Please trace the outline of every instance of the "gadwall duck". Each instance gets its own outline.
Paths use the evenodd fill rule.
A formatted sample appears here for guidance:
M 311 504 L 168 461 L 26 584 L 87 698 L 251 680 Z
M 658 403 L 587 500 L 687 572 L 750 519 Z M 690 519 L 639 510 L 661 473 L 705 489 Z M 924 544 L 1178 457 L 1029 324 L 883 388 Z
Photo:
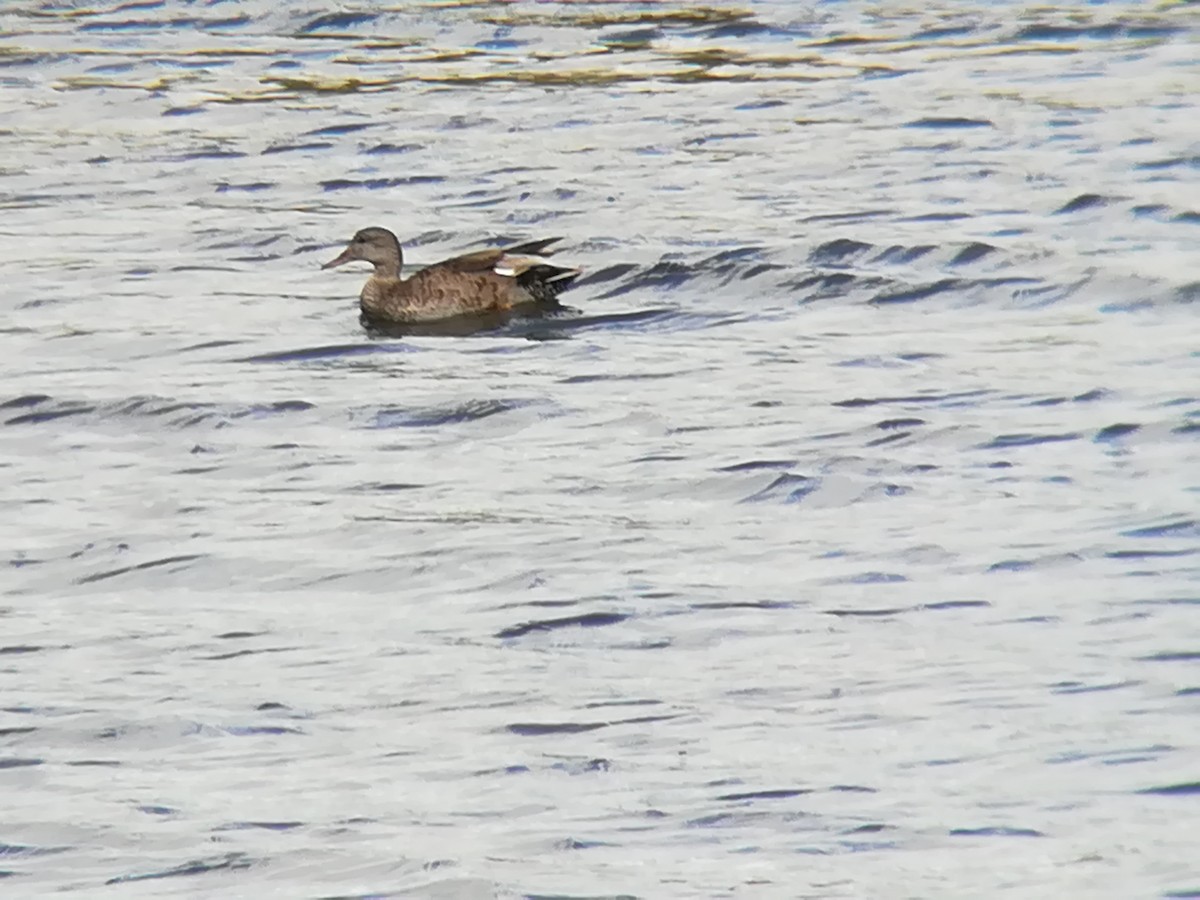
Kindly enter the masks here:
M 329 269 L 359 259 L 373 264 L 374 271 L 360 293 L 360 309 L 365 320 L 384 323 L 421 323 L 466 316 L 502 312 L 525 306 L 549 304 L 576 279 L 582 270 L 553 265 L 539 255 L 561 238 L 537 240 L 501 249 L 484 250 L 448 259 L 429 266 L 406 279 L 401 279 L 402 251 L 395 234 L 379 226 L 359 230 L 342 253 L 321 268 Z

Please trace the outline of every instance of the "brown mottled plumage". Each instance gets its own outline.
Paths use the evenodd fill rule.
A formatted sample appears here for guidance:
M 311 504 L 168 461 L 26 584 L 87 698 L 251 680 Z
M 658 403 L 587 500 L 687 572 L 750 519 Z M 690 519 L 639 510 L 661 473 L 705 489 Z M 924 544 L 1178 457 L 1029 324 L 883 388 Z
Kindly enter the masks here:
M 365 319 L 385 323 L 420 323 L 470 315 L 501 312 L 524 306 L 550 303 L 577 278 L 581 270 L 556 266 L 537 256 L 561 238 L 542 239 L 502 249 L 483 250 L 438 262 L 405 279 L 401 279 L 402 249 L 394 234 L 385 228 L 373 227 L 358 231 L 344 251 L 321 268 L 331 268 L 357 259 L 372 263 L 375 270 L 360 293 L 360 308 Z

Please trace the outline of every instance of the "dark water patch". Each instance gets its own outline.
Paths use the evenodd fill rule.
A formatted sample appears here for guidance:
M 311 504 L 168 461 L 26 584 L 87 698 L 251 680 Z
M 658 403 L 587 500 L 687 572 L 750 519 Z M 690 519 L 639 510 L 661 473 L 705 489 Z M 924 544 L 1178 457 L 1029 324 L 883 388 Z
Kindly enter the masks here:
M 410 409 L 399 407 L 386 407 L 377 409 L 369 415 L 370 423 L 368 427 L 379 429 L 402 428 L 423 428 L 476 421 L 496 415 L 532 406 L 537 401 L 517 400 L 483 399 L 437 407 L 418 409 Z
M 84 70 L 89 74 L 117 74 L 127 72 L 134 68 L 133 63 L 115 63 L 93 66 Z
M 676 373 L 650 373 L 611 373 L 580 375 L 569 376 L 558 380 L 559 384 L 581 384 L 601 382 L 624 381 L 651 381 L 669 379 L 676 377 Z
M 266 647 L 262 648 L 252 648 L 230 651 L 223 653 L 196 657 L 203 661 L 226 661 L 242 657 L 270 653 L 278 653 L 295 651 L 297 647 Z
M 1152 538 L 1165 537 L 1200 537 L 1200 520 L 1190 519 L 1181 519 L 1158 525 L 1148 526 L 1119 532 L 1124 537 L 1148 537 Z
M 1073 26 L 1067 25 L 1036 23 L 1025 26 L 1012 35 L 1014 40 L 1059 41 L 1076 41 L 1082 39 L 1107 40 L 1119 37 L 1134 38 L 1158 38 L 1169 37 L 1180 32 L 1179 28 L 1160 21 L 1147 23 L 1117 22 Z
M 216 339 L 196 344 L 181 348 L 175 352 L 180 353 L 211 349 L 217 349 L 244 343 L 244 341 L 235 339 Z M 179 269 L 172 269 L 173 272 Z
M 713 141 L 744 139 L 759 137 L 755 132 L 729 132 L 727 133 L 718 133 L 691 138 L 683 142 L 682 146 L 703 146 Z
M 783 470 L 790 469 L 796 464 L 796 460 L 752 460 L 733 464 L 716 468 L 715 471 L 726 472 L 737 472 L 767 470 Z
M 921 610 L 938 611 L 961 609 L 990 608 L 992 604 L 988 601 L 978 600 L 951 600 L 922 604 L 917 608 Z
M 611 265 L 591 272 L 586 272 L 575 281 L 574 287 L 578 288 L 589 285 L 603 283 L 624 277 L 640 268 L 635 264 L 629 263 Z
M 1074 198 L 1055 211 L 1055 214 L 1066 214 L 1099 207 L 1104 207 L 1118 201 L 1118 198 L 1104 196 L 1092 193 L 1085 193 Z
M 816 491 L 821 482 L 819 478 L 814 478 L 786 473 L 779 476 L 766 487 L 738 501 L 740 503 L 759 503 L 769 501 L 775 501 L 787 504 L 802 502 L 806 497 Z
M 1167 558 L 1179 558 L 1193 555 L 1200 553 L 1200 549 L 1189 550 L 1126 550 L 1106 552 L 1103 557 L 1107 559 L 1130 560 L 1160 559 Z
M 1001 435 L 985 443 L 976 445 L 975 449 L 991 450 L 1027 446 L 1076 440 L 1080 438 L 1079 433 L 1046 434 L 1042 435 L 1024 433 L 1020 434 Z
M 962 828 L 952 829 L 947 833 L 953 837 L 1046 837 L 1043 832 L 1030 828 L 1020 828 L 997 826 L 990 827 L 986 826 L 978 828 Z
M 1182 783 L 1146 788 L 1136 791 L 1136 794 L 1162 796 L 1193 796 L 1200 795 L 1200 781 L 1196 782 Z
M 897 210 L 891 209 L 874 209 L 849 212 L 817 214 L 803 217 L 798 221 L 805 223 L 811 223 L 830 222 L 839 223 L 865 221 L 895 215 Z
M 497 124 L 497 119 L 481 116 L 472 116 L 454 115 L 446 119 L 438 129 L 444 131 L 456 131 Z M 530 194 L 522 194 L 520 199 L 526 199 Z
M 1100 429 L 1095 435 L 1094 440 L 1098 442 L 1104 442 L 1113 441 L 1138 431 L 1141 427 L 1140 425 L 1128 423 L 1119 423 Z
M 33 767 L 42 765 L 45 761 L 43 758 L 27 758 L 13 757 L 11 758 L 0 758 L 0 770 L 7 769 Z
M 348 179 L 335 179 L 319 182 L 321 188 L 327 192 L 351 189 L 360 189 L 377 190 L 410 185 L 440 183 L 446 180 L 444 176 L 420 175 L 389 178 L 379 178 L 358 180 Z
M 823 299 L 836 298 L 841 299 L 848 295 L 853 287 L 863 288 L 884 283 L 884 279 L 876 277 L 865 278 L 845 272 L 833 272 L 829 273 L 820 273 L 810 276 L 789 280 L 780 285 L 781 289 L 797 291 L 808 295 L 801 299 L 800 303 L 810 303 Z
M 919 245 L 912 247 L 907 247 L 899 245 L 893 245 L 886 248 L 872 258 L 871 262 L 878 264 L 910 264 L 938 248 L 933 245 Z
M 763 99 L 765 100 L 749 101 L 735 106 L 735 110 L 740 111 L 747 111 L 761 109 L 778 108 L 786 105 L 785 101 L 777 99 Z
M 169 158 L 175 161 L 187 161 L 205 159 L 233 159 L 244 158 L 249 154 L 239 151 L 226 150 L 218 148 L 211 148 L 186 152 Z
M 608 727 L 611 723 L 604 722 L 596 723 L 514 723 L 507 726 L 506 730 L 516 735 L 536 737 L 560 734 L 575 734 L 598 730 Z
M 276 182 L 252 182 L 237 184 L 222 182 L 216 186 L 216 193 L 239 192 L 257 192 L 277 187 Z M 251 260 L 256 261 L 262 259 L 273 259 L 279 257 L 256 257 Z M 235 258 L 235 261 L 246 261 L 246 257 Z
M 304 136 L 329 136 L 349 134 L 376 127 L 380 127 L 380 123 L 375 123 L 369 122 L 363 123 L 351 123 L 337 124 L 323 127 L 304 132 Z
M 890 826 L 879 823 L 869 823 L 840 832 L 843 835 L 866 834 L 873 834 L 882 832 L 886 830 L 894 830 L 894 826 Z
M 734 601 L 710 601 L 689 603 L 688 608 L 695 611 L 746 610 L 759 610 L 763 611 L 790 610 L 798 608 L 799 604 L 789 601 Z
M 1136 657 L 1137 661 L 1164 662 L 1195 662 L 1200 661 L 1200 651 L 1162 651 L 1154 654 Z
M 1200 170 L 1200 155 L 1173 157 L 1140 163 L 1134 166 L 1135 169 L 1156 171 L 1177 168 L 1188 168 Z
M 962 287 L 963 282 L 958 279 L 946 278 L 929 284 L 901 289 L 892 289 L 877 294 L 868 301 L 871 305 L 883 305 L 913 302 Z
M 368 155 L 382 155 L 403 154 L 425 149 L 425 145 L 417 143 L 395 144 L 386 142 L 377 144 L 361 151 Z
M 40 652 L 48 648 L 38 645 L 15 644 L 13 645 L 0 646 L 0 655 L 19 655 Z
M 575 316 L 530 323 L 516 323 L 508 329 L 508 333 L 534 340 L 546 340 L 565 339 L 574 331 L 593 330 L 650 330 L 649 326 L 672 325 L 675 329 L 661 328 L 656 330 L 684 330 L 680 326 L 699 323 L 710 324 L 717 319 L 725 319 L 725 316 L 709 316 L 695 315 L 687 318 L 676 309 L 653 308 L 631 312 Z
M 1167 754 L 1175 751 L 1179 748 L 1163 744 L 1157 744 L 1138 748 L 1106 750 L 1096 752 L 1068 751 L 1057 754 L 1046 759 L 1046 763 L 1054 765 L 1071 764 L 1082 762 L 1098 761 L 1104 765 L 1121 765 L 1158 760 Z
M 809 261 L 815 264 L 828 265 L 836 263 L 842 263 L 854 257 L 860 256 L 874 248 L 871 244 L 844 238 L 840 238 L 820 245 L 812 250 L 809 255 Z
M 948 265 L 954 266 L 967 264 L 978 260 L 996 251 L 996 247 L 983 243 L 975 242 L 965 247 L 961 250 L 949 261 Z
M 94 412 L 96 407 L 85 405 L 69 405 L 54 409 L 28 413 L 5 420 L 6 425 L 38 424 L 76 415 Z
M 662 701 L 657 699 L 641 698 L 630 698 L 628 699 L 607 699 L 589 702 L 584 704 L 583 708 L 590 709 L 597 708 L 628 707 L 635 706 L 640 707 L 659 706 L 664 705 Z
M 1173 597 L 1138 600 L 1130 601 L 1135 605 L 1166 606 L 1182 606 L 1186 607 L 1195 606 L 1200 606 L 1200 596 L 1194 597 L 1188 597 Z
M 416 483 L 390 482 L 369 482 L 349 488 L 349 490 L 358 493 L 392 493 L 413 490 L 423 488 L 427 485 Z
M 1070 695 L 1100 693 L 1107 692 L 1140 685 L 1142 681 L 1124 680 L 1119 682 L 1112 682 L 1097 684 L 1087 684 L 1076 681 L 1067 681 L 1054 683 L 1049 686 L 1050 692 L 1057 695 Z
M 995 128 L 994 123 L 986 119 L 977 119 L 961 117 L 925 117 L 905 123 L 904 127 L 926 129 L 942 129 L 987 128 Z
M 1130 212 L 1136 217 L 1151 217 L 1160 218 L 1169 211 L 1170 208 L 1164 204 L 1141 204 L 1131 207 Z
M 893 430 L 903 428 L 911 428 L 920 426 L 926 424 L 925 420 L 917 418 L 897 418 L 884 420 L 875 424 L 875 427 L 881 430 Z
M 898 574 L 872 571 L 843 576 L 839 576 L 827 579 L 825 583 L 836 584 L 887 584 L 908 582 L 909 578 Z
M 205 112 L 206 108 L 202 106 L 178 107 L 171 107 L 163 111 L 162 115 L 165 117 L 179 117 L 195 115 Z
M 378 14 L 344 12 L 325 14 L 311 20 L 299 29 L 298 34 L 306 35 L 325 30 L 343 30 L 374 21 L 378 18 Z
M 1112 392 L 1102 388 L 1096 388 L 1071 397 L 1072 402 L 1081 403 L 1093 402 L 1107 398 L 1112 396 Z
M 49 395 L 41 394 L 31 394 L 20 396 L 0 403 L 0 409 L 21 408 L 26 408 L 38 405 L 46 401 L 51 399 Z
M 245 363 L 301 362 L 316 360 L 343 358 L 377 354 L 404 353 L 418 352 L 418 348 L 395 343 L 365 343 L 357 344 L 328 345 L 269 353 L 232 360 L 232 362 Z
M 716 796 L 715 800 L 723 802 L 739 802 L 761 800 L 787 799 L 815 793 L 815 789 L 794 789 L 770 789 L 755 791 L 730 793 Z
M 909 38 L 914 41 L 962 37 L 976 34 L 977 26 L 946 26 L 932 26 L 918 29 Z
M 504 639 L 521 637 L 534 632 L 547 632 L 570 628 L 591 628 L 618 624 L 632 618 L 630 614 L 607 612 L 596 612 L 573 616 L 533 621 L 503 629 L 495 634 L 495 638 Z
M 36 726 L 25 726 L 23 727 L 12 727 L 0 728 L 0 738 L 19 736 L 33 733 L 39 730 Z
M 180 554 L 138 564 L 90 574 L 76 579 L 74 583 L 79 585 L 93 583 L 121 576 L 132 572 L 143 571 L 155 568 L 189 563 L 199 559 L 205 558 L 204 554 Z
M 117 876 L 106 881 L 104 885 L 114 885 L 151 880 L 202 875 L 222 871 L 236 871 L 250 868 L 252 863 L 247 854 L 240 852 L 231 852 L 223 855 L 206 859 L 191 860 L 171 868 L 150 872 Z
M 263 822 L 248 821 L 246 822 L 232 822 L 217 826 L 211 829 L 215 832 L 250 830 L 262 830 L 280 832 L 284 832 L 303 827 L 308 823 L 299 821 Z
M 824 614 L 840 618 L 875 618 L 895 616 L 910 611 L 913 607 L 894 607 L 892 608 L 835 609 L 822 610 Z
M 274 736 L 302 736 L 306 733 L 301 729 L 293 727 L 277 726 L 230 726 L 223 729 L 226 734 L 239 737 Z
M 875 398 L 855 398 L 847 400 L 833 402 L 831 406 L 846 408 L 855 408 L 879 405 L 912 404 L 921 403 L 947 404 L 951 406 L 959 406 L 964 405 L 961 401 L 976 399 L 993 392 L 986 390 L 973 390 L 969 391 L 942 393 L 933 393 L 922 395 L 911 395 Z
M 744 246 L 723 250 L 703 260 L 698 264 L 698 268 L 717 268 L 732 263 L 757 260 L 763 252 L 763 248 L 759 246 Z
M 900 607 L 866 608 L 851 609 L 837 608 L 822 610 L 823 614 L 841 618 L 870 618 L 891 617 L 909 613 L 953 611 L 954 610 L 991 608 L 991 602 L 979 600 L 950 600 Z M 901 577 L 902 582 L 909 579 Z
M 751 16 L 736 21 L 726 22 L 699 29 L 694 33 L 707 39 L 716 40 L 736 40 L 744 38 L 765 37 L 799 37 L 808 36 L 808 32 L 796 30 L 757 20 Z
M 660 290 L 666 288 L 676 288 L 697 276 L 697 269 L 682 262 L 663 260 L 648 268 L 639 272 L 637 276 L 599 296 L 597 299 L 608 299 L 634 291 L 649 290 Z
M 177 815 L 180 811 L 175 808 L 159 805 L 140 805 L 136 807 L 137 811 L 150 815 L 164 817 Z
M 958 221 L 973 218 L 973 214 L 969 213 L 949 212 L 932 212 L 900 218 L 899 221 L 906 222 L 941 222 Z
M 0 858 L 13 857 L 36 857 L 61 853 L 73 848 L 66 846 L 59 846 L 41 847 L 30 845 L 10 844 L 0 841 Z
M 84 23 L 77 28 L 82 32 L 117 32 L 140 31 L 153 31 L 190 28 L 199 25 L 203 25 L 204 20 L 187 17 L 179 17 L 170 19 L 136 19 L 112 20 Z
M 306 142 L 308 143 L 288 144 L 279 144 L 270 146 L 261 151 L 261 155 L 267 155 L 280 153 L 293 152 L 316 150 L 323 150 L 331 148 L 335 145 L 329 142 Z
M 610 49 L 623 51 L 648 49 L 654 41 L 663 37 L 665 33 L 662 28 L 654 26 L 639 28 L 627 29 L 606 34 L 596 39 L 599 44 Z

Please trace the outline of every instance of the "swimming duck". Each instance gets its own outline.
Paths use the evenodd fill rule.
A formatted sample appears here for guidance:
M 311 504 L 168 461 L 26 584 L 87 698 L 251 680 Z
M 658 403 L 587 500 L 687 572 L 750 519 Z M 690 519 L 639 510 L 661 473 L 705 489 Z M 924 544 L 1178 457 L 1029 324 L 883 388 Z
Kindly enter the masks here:
M 524 306 L 549 304 L 576 279 L 582 270 L 553 265 L 539 255 L 561 238 L 541 239 L 501 249 L 484 250 L 448 259 L 429 266 L 406 279 L 401 279 L 402 249 L 395 235 L 383 227 L 368 227 L 357 232 L 341 254 L 321 267 L 326 270 L 357 259 L 372 263 L 375 270 L 360 293 L 360 309 L 365 320 L 386 323 L 423 323 L 462 316 L 501 312 Z

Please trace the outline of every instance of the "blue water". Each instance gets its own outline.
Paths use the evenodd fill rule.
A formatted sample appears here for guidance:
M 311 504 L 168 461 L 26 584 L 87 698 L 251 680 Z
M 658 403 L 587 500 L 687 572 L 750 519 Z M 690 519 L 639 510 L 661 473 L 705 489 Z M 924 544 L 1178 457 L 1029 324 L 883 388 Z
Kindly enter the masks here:
M 1200 785 L 1200 585 L 1198 19 L 1191 5 L 950 3 L 922 10 L 855 3 L 410 3 L 398 9 L 294 2 L 83 4 L 14 0 L 0 7 L 0 496 L 7 575 L 0 584 L 0 891 L 13 896 L 560 897 L 1183 897 L 1200 895 L 1193 822 Z M 358 227 L 395 230 L 413 268 L 480 245 L 562 234 L 561 259 L 586 268 L 562 314 L 465 334 L 370 335 L 357 322 L 362 270 L 318 270 Z

